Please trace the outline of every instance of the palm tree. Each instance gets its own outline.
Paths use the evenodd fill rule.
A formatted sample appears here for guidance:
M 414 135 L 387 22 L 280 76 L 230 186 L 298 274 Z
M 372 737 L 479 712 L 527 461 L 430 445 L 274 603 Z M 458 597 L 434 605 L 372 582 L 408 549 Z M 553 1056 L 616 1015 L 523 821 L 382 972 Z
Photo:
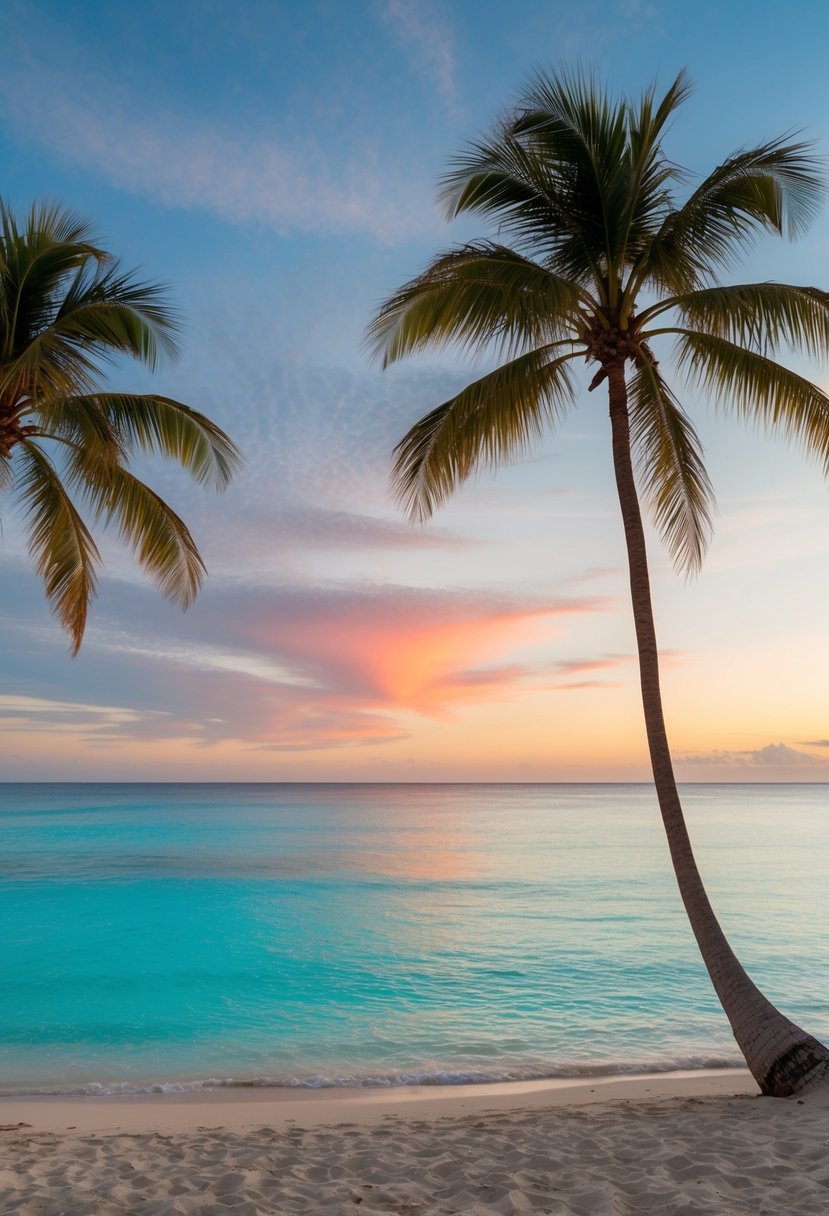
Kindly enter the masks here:
M 452 344 L 471 352 L 497 351 L 501 364 L 420 419 L 395 448 L 394 480 L 399 499 L 414 518 L 426 518 L 473 470 L 519 453 L 574 403 L 573 361 L 582 357 L 596 369 L 589 388 L 607 384 L 613 461 L 626 542 L 646 729 L 657 795 L 682 900 L 710 977 L 753 1074 L 765 1094 L 788 1095 L 829 1074 L 829 1050 L 778 1012 L 748 978 L 715 918 L 694 859 L 675 782 L 663 716 L 646 550 L 634 466 L 648 507 L 679 569 L 698 570 L 710 535 L 713 497 L 695 428 L 661 370 L 651 341 L 661 335 L 673 336 L 679 373 L 746 420 L 756 420 L 799 442 L 829 467 L 829 397 L 775 358 L 781 346 L 824 355 L 829 349 L 829 294 L 817 289 L 769 282 L 727 285 L 719 280 L 754 237 L 765 231 L 796 237 L 815 213 L 823 189 L 810 146 L 787 137 L 734 153 L 679 201 L 675 189 L 688 176 L 667 158 L 661 142 L 668 122 L 691 88 L 683 71 L 660 100 L 652 86 L 636 101 L 618 101 L 584 75 L 537 76 L 510 114 L 456 157 L 443 182 L 442 197 L 450 218 L 469 211 L 498 222 L 498 240 L 473 241 L 444 253 L 382 305 L 367 334 L 371 349 L 386 365 L 423 348 Z
M 35 205 L 22 222 L 0 201 L 0 489 L 12 491 L 23 510 L 31 555 L 53 611 L 70 637 L 73 655 L 80 648 L 100 561 L 99 551 L 74 499 L 86 507 L 94 520 L 113 525 L 167 597 L 188 607 L 198 590 L 206 570 L 190 531 L 174 511 L 127 467 L 132 454 L 155 452 L 178 460 L 198 482 L 226 486 L 239 459 L 231 439 L 205 416 L 180 402 L 159 395 L 103 391 L 101 368 L 126 354 L 155 369 L 160 354 L 175 355 L 177 322 L 160 285 L 140 281 L 96 244 L 89 225 L 61 206 Z

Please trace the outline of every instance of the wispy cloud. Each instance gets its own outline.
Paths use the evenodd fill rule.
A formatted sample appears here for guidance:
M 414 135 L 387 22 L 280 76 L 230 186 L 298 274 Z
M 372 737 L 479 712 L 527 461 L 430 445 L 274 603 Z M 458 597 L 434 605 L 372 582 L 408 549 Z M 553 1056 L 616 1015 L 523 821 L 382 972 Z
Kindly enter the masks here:
M 51 731 L 77 731 L 80 726 L 85 732 L 120 732 L 127 728 L 136 728 L 153 719 L 156 724 L 167 715 L 162 711 L 145 710 L 101 704 L 66 701 L 21 695 L 1 695 L 0 700 L 0 716 L 4 731 L 27 730 L 47 727 Z
M 97 62 L 85 64 L 86 48 L 66 44 L 45 21 L 36 42 L 24 36 L 30 32 L 31 19 L 23 32 L 10 21 L 5 33 L 5 70 L 0 76 L 0 88 L 6 128 L 39 143 L 61 158 L 95 172 L 112 185 L 171 207 L 207 211 L 234 224 L 259 223 L 281 232 L 369 233 L 384 241 L 424 229 L 434 215 L 427 190 L 384 169 L 368 141 L 352 140 L 348 156 L 316 145 L 309 133 L 291 143 L 261 125 L 257 130 L 168 109 L 145 96 L 135 96 Z
M 384 21 L 393 31 L 399 44 L 410 54 L 416 65 L 426 73 L 446 103 L 452 105 L 456 99 L 455 72 L 455 57 L 452 47 L 450 31 L 445 20 L 427 0 L 383 0 L 380 11 Z
M 604 689 L 622 687 L 621 683 L 616 681 L 582 680 L 567 682 L 559 685 L 558 689 L 562 691 L 574 691 Z
M 558 690 L 563 691 L 576 691 L 620 687 L 619 681 L 591 678 L 593 673 L 617 671 L 631 662 L 632 655 L 608 655 L 595 658 L 576 658 L 553 663 L 553 669 L 558 676 L 565 678 L 553 686 Z M 589 678 L 579 679 L 572 678 L 582 675 Z
M 623 656 L 613 655 L 599 658 L 593 658 L 589 659 L 579 658 L 559 662 L 555 664 L 555 669 L 563 675 L 572 675 L 616 668 L 630 662 L 631 656 Z

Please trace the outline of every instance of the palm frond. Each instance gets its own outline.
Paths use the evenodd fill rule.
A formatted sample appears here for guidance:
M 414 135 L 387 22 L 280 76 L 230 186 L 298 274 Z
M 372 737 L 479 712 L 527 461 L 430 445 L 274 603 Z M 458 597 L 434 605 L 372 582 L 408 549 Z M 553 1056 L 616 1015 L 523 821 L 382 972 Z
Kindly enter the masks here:
M 24 384 L 32 395 L 67 396 L 93 388 L 102 363 L 110 363 L 119 355 L 131 356 L 155 369 L 161 349 L 174 356 L 177 349 L 174 335 L 178 324 L 175 313 L 164 304 L 162 286 L 137 282 L 132 276 L 116 274 L 114 267 L 90 276 L 82 266 L 59 299 L 37 292 L 30 303 L 22 298 L 15 314 L 14 329 L 6 339 L 13 344 L 0 375 L 0 392 L 6 386 Z
M 14 215 L 0 199 L 0 360 L 4 363 L 15 358 L 30 340 L 53 320 L 58 300 L 66 283 L 92 263 L 99 269 L 114 259 L 94 243 L 90 226 L 64 208 L 45 205 L 33 206 L 23 229 L 19 226 Z
M 573 384 L 568 363 L 573 355 L 556 356 L 550 348 L 542 348 L 522 355 L 474 382 L 416 423 L 394 450 L 393 485 L 398 500 L 412 518 L 427 519 L 437 506 L 477 468 L 494 465 L 503 459 L 520 453 L 566 410 L 573 400 Z
M 600 290 L 609 260 L 613 257 L 618 238 L 616 204 L 625 192 L 624 154 L 626 135 L 625 106 L 614 102 L 590 81 L 577 73 L 557 79 L 539 74 L 511 112 L 496 125 L 491 135 L 469 143 L 453 161 L 442 182 L 440 197 L 450 218 L 468 210 L 494 219 L 520 250 L 529 250 L 555 272 Z
M 199 484 L 211 483 L 220 489 L 225 488 L 241 463 L 241 453 L 224 431 L 203 414 L 177 400 L 156 394 L 97 393 L 91 396 L 75 398 L 78 406 L 97 409 L 128 449 L 160 454 L 178 461 Z
M 583 285 L 600 282 L 601 275 L 597 259 L 603 248 L 601 242 L 598 250 L 589 247 L 580 228 L 584 206 L 575 199 L 573 189 L 564 187 L 554 167 L 530 145 L 517 137 L 508 121 L 499 124 L 491 137 L 470 144 L 454 158 L 442 182 L 439 197 L 450 219 L 466 211 L 494 219 L 502 233 L 511 236 L 517 250 L 530 252 L 534 257 L 543 259 L 550 269 Z
M 675 294 L 688 292 L 709 283 L 718 267 L 731 267 L 757 234 L 764 230 L 794 238 L 805 230 L 816 214 L 825 192 L 819 163 L 811 144 L 781 138 L 738 152 L 722 163 L 695 189 L 683 206 L 668 215 L 642 257 L 643 277 Z
M 46 201 L 32 204 L 26 217 L 25 227 L 21 230 L 17 224 L 13 214 L 4 203 L 0 200 L 0 214 L 4 233 L 14 233 L 18 239 L 22 238 L 28 248 L 36 252 L 57 245 L 76 246 L 82 248 L 91 256 L 103 263 L 111 260 L 111 256 L 100 247 L 94 228 L 85 218 L 63 205 Z
M 712 333 L 677 329 L 679 366 L 690 381 L 712 395 L 721 407 L 734 409 L 741 418 L 759 423 L 799 443 L 823 462 L 824 471 L 829 475 L 829 396 L 809 381 L 764 355 L 747 349 Z
M 606 266 L 618 269 L 631 262 L 665 217 L 672 198 L 669 187 L 679 172 L 666 158 L 659 140 L 670 117 L 692 90 L 687 74 L 682 70 L 658 103 L 654 85 L 644 91 L 637 107 L 624 101 L 615 102 L 589 77 L 580 73 L 538 77 L 528 90 L 513 129 L 545 161 L 559 164 L 557 187 L 568 191 L 568 208 L 579 216 L 578 228 L 581 237 L 594 246 L 601 243 Z
M 200 484 L 211 483 L 219 489 L 225 488 L 242 462 L 239 450 L 226 433 L 203 414 L 173 399 L 154 394 L 97 393 L 42 401 L 29 412 L 37 417 L 43 435 L 69 441 L 84 451 L 86 459 L 93 464 L 122 463 L 132 451 L 159 454 L 177 460 Z
M 691 91 L 687 75 L 682 71 L 658 103 L 654 87 L 646 91 L 637 108 L 613 99 L 589 77 L 577 72 L 553 77 L 540 73 L 525 91 L 512 112 L 496 126 L 491 135 L 468 144 L 454 160 L 442 182 L 441 197 L 450 217 L 469 210 L 496 220 L 521 249 L 528 249 L 560 275 L 600 288 L 610 266 L 628 265 L 654 236 L 671 206 L 670 186 L 679 172 L 664 156 L 659 138 L 674 111 Z
M 381 356 L 384 367 L 419 349 L 452 345 L 479 352 L 494 343 L 499 352 L 508 356 L 530 345 L 548 344 L 569 332 L 575 337 L 580 321 L 578 307 L 584 296 L 578 285 L 553 273 L 511 249 L 488 242 L 475 242 L 440 255 L 422 274 L 405 285 L 383 304 L 367 333 L 367 343 L 374 356 Z
M 699 569 L 711 537 L 714 502 L 713 489 L 704 466 L 698 436 L 690 420 L 661 376 L 655 363 L 648 360 L 641 364 L 629 381 L 628 390 L 632 448 L 639 475 L 646 488 L 648 502 L 656 525 L 678 569 L 691 573 Z
M 621 265 L 628 265 L 635 261 L 655 234 L 673 204 L 672 185 L 681 175 L 680 170 L 666 158 L 661 142 L 661 136 L 677 108 L 685 101 L 693 89 L 687 72 L 683 69 L 657 104 L 655 85 L 649 86 L 642 95 L 637 107 L 629 106 L 627 110 L 628 144 L 626 152 L 629 179 L 622 219 L 624 231 Z
M 16 480 L 18 496 L 24 510 L 29 534 L 29 549 L 38 573 L 44 581 L 46 594 L 53 612 L 70 636 L 72 653 L 76 654 L 82 641 L 90 603 L 96 592 L 96 568 L 100 561 L 99 550 L 48 456 L 31 439 L 20 442 Z
M 0 273 L 25 277 L 27 273 L 42 274 L 41 259 L 45 255 L 50 257 L 62 249 L 61 257 L 68 256 L 71 260 L 61 273 L 68 273 L 90 257 L 102 265 L 112 260 L 112 256 L 100 247 L 92 226 L 84 219 L 64 206 L 44 202 L 32 204 L 22 227 L 4 200 L 0 199 Z
M 32 401 L 46 397 L 67 397 L 75 393 L 91 391 L 100 380 L 100 362 L 95 352 L 66 341 L 64 335 L 48 326 L 38 333 L 36 338 L 17 355 L 0 366 L 0 393 L 7 397 L 16 394 L 21 400 Z
M 37 417 L 37 437 L 57 440 L 68 444 L 92 466 L 108 468 L 125 461 L 130 453 L 128 444 L 93 397 L 59 397 L 39 401 L 36 408 L 31 407 L 25 411 L 25 417 Z
M 553 76 L 543 73 L 537 75 L 519 104 L 512 132 L 529 144 L 536 155 L 557 172 L 559 191 L 566 183 L 569 208 L 577 218 L 579 232 L 587 246 L 608 265 L 613 265 L 623 241 L 624 217 L 628 195 L 626 106 L 611 99 L 592 77 L 577 71 Z
M 829 293 L 813 287 L 764 282 L 709 288 L 664 301 L 640 314 L 643 325 L 669 309 L 677 309 L 684 326 L 710 333 L 762 353 L 775 353 L 784 345 L 824 359 L 829 351 Z
M 97 478 L 86 463 L 82 461 L 74 467 L 74 479 L 97 518 L 115 526 L 119 535 L 132 549 L 139 562 L 149 573 L 165 596 L 186 608 L 193 602 L 200 587 L 206 570 L 193 537 L 181 518 L 151 489 L 123 467 L 100 471 Z
M 162 284 L 139 280 L 133 273 L 123 272 L 117 262 L 103 269 L 97 268 L 91 275 L 85 267 L 77 274 L 67 290 L 55 315 L 55 324 L 78 341 L 90 341 L 119 353 L 135 357 L 154 369 L 162 353 L 174 359 L 178 354 L 177 334 L 180 328 L 180 319 L 177 311 L 165 299 L 167 288 Z
M 655 106 L 656 86 L 651 84 L 644 90 L 637 108 L 629 107 L 629 125 L 631 136 L 631 145 L 634 153 L 633 164 L 637 163 L 637 155 L 649 157 L 651 149 L 655 148 L 665 129 L 675 112 L 693 93 L 693 85 L 687 69 L 682 68 L 664 94 L 658 105 Z

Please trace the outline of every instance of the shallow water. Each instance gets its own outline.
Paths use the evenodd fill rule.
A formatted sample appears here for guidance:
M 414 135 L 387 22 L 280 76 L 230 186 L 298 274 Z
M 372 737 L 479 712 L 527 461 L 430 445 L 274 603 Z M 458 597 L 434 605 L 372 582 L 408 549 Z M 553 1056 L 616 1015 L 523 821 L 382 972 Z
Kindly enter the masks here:
M 678 899 L 651 787 L 631 785 L 175 785 L 0 785 L 0 1088 L 15 1091 L 171 1088 L 205 1083 L 379 1084 L 495 1079 L 729 1064 L 740 1059 L 699 958 Z M 825 785 L 696 785 L 683 790 L 689 824 L 711 898 L 743 963 L 772 999 L 819 1037 L 829 1035 L 829 788 Z

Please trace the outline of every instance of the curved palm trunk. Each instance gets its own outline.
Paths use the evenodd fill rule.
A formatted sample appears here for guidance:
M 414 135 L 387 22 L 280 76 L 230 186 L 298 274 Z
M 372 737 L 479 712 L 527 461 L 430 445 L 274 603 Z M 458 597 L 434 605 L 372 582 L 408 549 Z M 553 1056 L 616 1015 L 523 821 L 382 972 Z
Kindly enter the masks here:
M 680 894 L 705 964 L 739 1046 L 763 1093 L 786 1097 L 829 1074 L 829 1050 L 779 1012 L 754 985 L 735 956 L 715 916 L 697 868 L 679 800 L 665 728 L 660 692 L 658 659 L 644 534 L 632 467 L 624 363 L 607 367 L 614 468 L 626 539 L 645 723 L 656 790 Z

